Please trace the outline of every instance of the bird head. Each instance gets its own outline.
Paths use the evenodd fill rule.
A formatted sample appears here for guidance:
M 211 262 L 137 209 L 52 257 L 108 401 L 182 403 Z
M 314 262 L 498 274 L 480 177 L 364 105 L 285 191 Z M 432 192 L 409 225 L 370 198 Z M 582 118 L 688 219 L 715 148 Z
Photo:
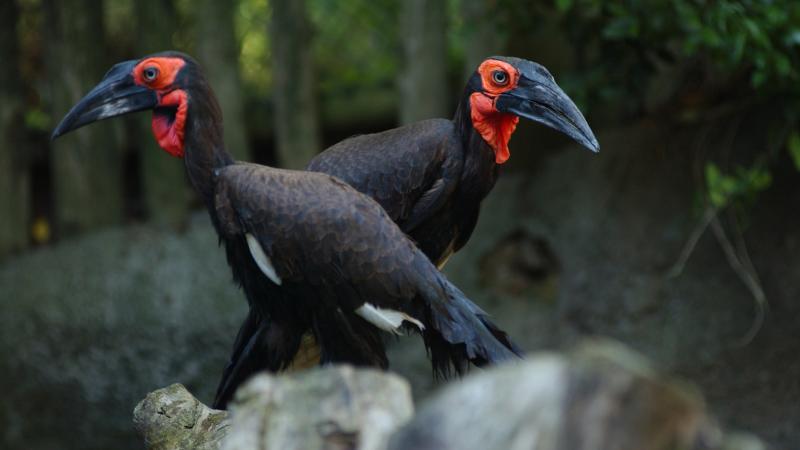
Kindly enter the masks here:
M 184 134 L 190 97 L 190 93 L 197 84 L 204 81 L 193 59 L 184 54 L 176 52 L 166 52 L 148 56 L 141 59 L 122 62 L 113 66 L 99 83 L 67 113 L 51 135 L 53 139 L 90 123 L 126 114 L 149 109 L 153 111 L 152 130 L 159 145 L 166 151 L 176 157 L 182 157 L 184 153 Z
M 565 134 L 593 152 L 599 151 L 599 144 L 587 122 L 578 108 L 556 83 L 553 77 L 544 66 L 531 61 L 518 58 L 495 56 L 483 61 L 469 80 L 467 87 L 472 125 L 495 152 L 495 161 L 499 164 L 506 162 L 510 155 L 508 143 L 520 117 L 538 122 Z

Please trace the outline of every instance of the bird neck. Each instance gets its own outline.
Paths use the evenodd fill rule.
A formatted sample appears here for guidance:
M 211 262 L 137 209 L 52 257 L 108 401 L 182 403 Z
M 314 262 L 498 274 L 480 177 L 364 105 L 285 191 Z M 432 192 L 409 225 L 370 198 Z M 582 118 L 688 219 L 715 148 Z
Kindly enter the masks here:
M 222 115 L 221 110 L 214 94 L 209 88 L 204 92 L 191 92 L 188 108 L 184 147 L 185 151 L 184 160 L 187 174 L 191 183 L 209 209 L 213 209 L 214 175 L 215 171 L 235 162 L 226 149 L 223 138 Z
M 464 154 L 464 168 L 462 172 L 462 188 L 467 190 L 466 194 L 479 202 L 489 193 L 494 186 L 499 172 L 499 166 L 496 162 L 495 152 L 485 140 L 479 131 L 475 129 L 471 116 L 470 101 L 468 91 L 462 98 L 457 108 L 453 121 L 460 136 Z

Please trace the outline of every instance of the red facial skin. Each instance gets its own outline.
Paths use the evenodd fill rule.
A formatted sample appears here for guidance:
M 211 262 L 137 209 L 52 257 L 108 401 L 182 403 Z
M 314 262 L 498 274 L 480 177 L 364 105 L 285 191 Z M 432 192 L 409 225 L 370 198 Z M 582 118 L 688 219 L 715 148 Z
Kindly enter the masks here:
M 146 87 L 155 91 L 158 97 L 159 106 L 176 108 L 175 118 L 171 124 L 166 116 L 153 114 L 152 127 L 153 133 L 160 147 L 173 156 L 180 158 L 184 156 L 184 129 L 188 104 L 188 97 L 185 91 L 180 89 L 170 89 L 180 69 L 186 64 L 181 58 L 162 57 L 155 57 L 144 60 L 135 66 L 133 73 L 134 80 L 136 84 Z M 157 73 L 154 78 L 148 79 L 145 72 L 149 69 L 156 69 Z
M 490 59 L 483 62 L 478 69 L 484 90 L 483 92 L 476 92 L 470 95 L 471 115 L 472 122 L 474 127 L 495 152 L 495 163 L 504 164 L 510 158 L 510 152 L 508 148 L 508 143 L 520 119 L 515 115 L 498 111 L 495 105 L 497 97 L 501 94 L 516 88 L 519 78 L 519 73 L 515 68 L 506 62 Z M 492 74 L 499 69 L 505 72 L 507 80 L 505 84 L 500 84 L 494 81 Z

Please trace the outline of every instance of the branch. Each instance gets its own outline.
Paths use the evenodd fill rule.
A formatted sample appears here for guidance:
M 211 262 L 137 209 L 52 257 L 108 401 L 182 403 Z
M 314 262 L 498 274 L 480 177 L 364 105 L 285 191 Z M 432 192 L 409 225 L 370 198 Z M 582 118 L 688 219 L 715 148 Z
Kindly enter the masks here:
M 749 344 L 758 332 L 763 324 L 764 319 L 768 304 L 766 296 L 758 277 L 746 253 L 742 256 L 739 255 L 728 237 L 718 218 L 715 215 L 710 224 L 713 232 L 724 252 L 729 264 L 739 277 L 748 289 L 753 297 L 756 307 L 756 316 L 749 330 L 739 341 L 736 345 L 741 346 Z M 743 264 L 742 259 L 748 261 Z
M 718 209 L 708 204 L 701 219 L 692 231 L 677 260 L 664 276 L 668 279 L 676 278 L 681 275 L 698 242 L 711 222 L 716 216 Z

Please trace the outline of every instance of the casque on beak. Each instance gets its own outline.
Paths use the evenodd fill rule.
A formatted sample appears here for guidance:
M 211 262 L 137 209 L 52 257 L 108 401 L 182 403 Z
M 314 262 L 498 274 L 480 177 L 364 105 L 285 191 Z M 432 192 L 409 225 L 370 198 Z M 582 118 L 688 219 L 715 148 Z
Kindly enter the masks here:
M 135 112 L 154 108 L 158 103 L 158 98 L 155 92 L 145 87 L 135 84 L 132 72 L 138 61 L 126 61 L 113 66 L 98 85 L 97 85 L 70 110 L 53 132 L 51 139 L 55 139 L 64 134 L 93 122 Z
M 495 105 L 498 111 L 514 114 L 538 122 L 563 133 L 593 152 L 599 152 L 599 144 L 583 115 L 574 103 L 555 82 L 551 77 L 536 72 L 532 73 L 521 72 L 517 86 L 513 89 L 502 94 L 497 99 Z

